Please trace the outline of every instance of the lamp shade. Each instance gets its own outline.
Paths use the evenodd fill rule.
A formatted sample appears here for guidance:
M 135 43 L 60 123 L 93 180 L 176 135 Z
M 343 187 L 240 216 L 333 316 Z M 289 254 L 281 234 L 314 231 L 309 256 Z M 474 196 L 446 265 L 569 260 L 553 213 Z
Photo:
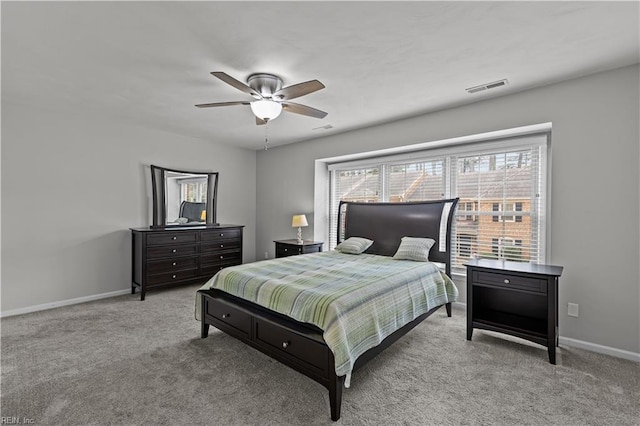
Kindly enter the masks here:
M 294 215 L 292 219 L 292 227 L 304 227 L 308 226 L 307 217 L 303 214 L 301 215 Z
M 255 116 L 263 120 L 271 120 L 277 118 L 280 114 L 282 110 L 282 105 L 278 102 L 273 101 L 269 100 L 260 100 L 251 102 L 250 106 Z

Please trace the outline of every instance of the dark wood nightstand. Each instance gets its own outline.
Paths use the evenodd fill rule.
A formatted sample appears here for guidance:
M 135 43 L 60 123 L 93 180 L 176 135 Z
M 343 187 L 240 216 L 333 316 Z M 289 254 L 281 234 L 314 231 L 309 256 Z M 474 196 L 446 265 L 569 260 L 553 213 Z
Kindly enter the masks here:
M 482 259 L 475 259 L 466 263 L 467 271 L 467 340 L 471 340 L 473 328 L 484 329 L 508 334 L 540 344 L 548 348 L 549 362 L 556 365 L 556 347 L 558 343 L 558 283 L 564 267 L 557 266 Z
M 289 239 L 287 240 L 275 240 L 275 248 L 276 258 L 319 252 L 321 252 L 323 247 L 323 242 L 304 240 L 301 244 L 295 239 Z

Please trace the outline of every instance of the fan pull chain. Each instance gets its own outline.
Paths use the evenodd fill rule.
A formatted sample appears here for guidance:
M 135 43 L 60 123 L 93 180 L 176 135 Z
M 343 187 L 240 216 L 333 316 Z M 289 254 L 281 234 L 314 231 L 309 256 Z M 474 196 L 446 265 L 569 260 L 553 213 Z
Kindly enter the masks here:
M 264 120 L 266 121 L 265 128 L 265 137 L 264 150 L 266 151 L 268 148 L 268 130 L 269 120 Z

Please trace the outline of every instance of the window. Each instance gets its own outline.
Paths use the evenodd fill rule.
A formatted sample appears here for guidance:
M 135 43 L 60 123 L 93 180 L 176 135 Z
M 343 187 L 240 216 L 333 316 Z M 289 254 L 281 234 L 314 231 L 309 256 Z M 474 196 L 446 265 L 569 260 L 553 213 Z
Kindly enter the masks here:
M 344 170 L 337 170 L 331 174 L 331 186 L 332 198 L 336 198 L 336 202 L 331 204 L 330 225 L 331 232 L 329 242 L 330 249 L 333 249 L 337 244 L 336 230 L 337 226 L 338 206 L 340 201 L 371 202 L 383 201 L 380 192 L 380 167 L 370 167 L 364 168 Z
M 200 179 L 196 179 L 190 178 L 188 179 L 179 179 L 178 183 L 180 187 L 180 201 L 197 202 L 206 202 L 207 192 L 207 178 Z
M 497 212 L 503 211 L 504 212 L 522 212 L 523 202 L 516 202 L 514 203 L 505 203 L 504 205 L 499 203 L 493 203 L 492 207 L 492 211 Z M 493 222 L 505 221 L 506 222 L 522 222 L 522 215 L 503 215 L 501 216 L 495 215 L 491 218 Z
M 459 202 L 458 206 L 458 210 L 468 212 L 474 212 L 478 210 L 478 203 L 476 202 Z M 460 216 L 459 220 L 473 221 L 477 221 L 478 217 L 475 215 L 471 215 L 467 214 L 466 216 Z
M 472 257 L 505 259 L 524 262 L 543 263 L 545 259 L 545 210 L 547 133 L 409 153 L 330 165 L 330 223 L 329 248 L 336 247 L 337 208 L 340 201 L 389 202 L 405 202 L 459 197 L 452 236 L 452 265 L 454 272 L 464 272 L 463 263 Z

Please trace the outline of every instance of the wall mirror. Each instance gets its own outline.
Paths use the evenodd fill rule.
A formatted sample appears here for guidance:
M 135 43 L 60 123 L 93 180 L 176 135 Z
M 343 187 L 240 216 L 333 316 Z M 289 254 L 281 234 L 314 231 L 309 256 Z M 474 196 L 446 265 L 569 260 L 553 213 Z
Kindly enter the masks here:
M 211 225 L 216 225 L 218 172 L 211 172 L 183 171 L 151 165 L 151 176 L 153 199 L 153 210 L 152 227 Z

